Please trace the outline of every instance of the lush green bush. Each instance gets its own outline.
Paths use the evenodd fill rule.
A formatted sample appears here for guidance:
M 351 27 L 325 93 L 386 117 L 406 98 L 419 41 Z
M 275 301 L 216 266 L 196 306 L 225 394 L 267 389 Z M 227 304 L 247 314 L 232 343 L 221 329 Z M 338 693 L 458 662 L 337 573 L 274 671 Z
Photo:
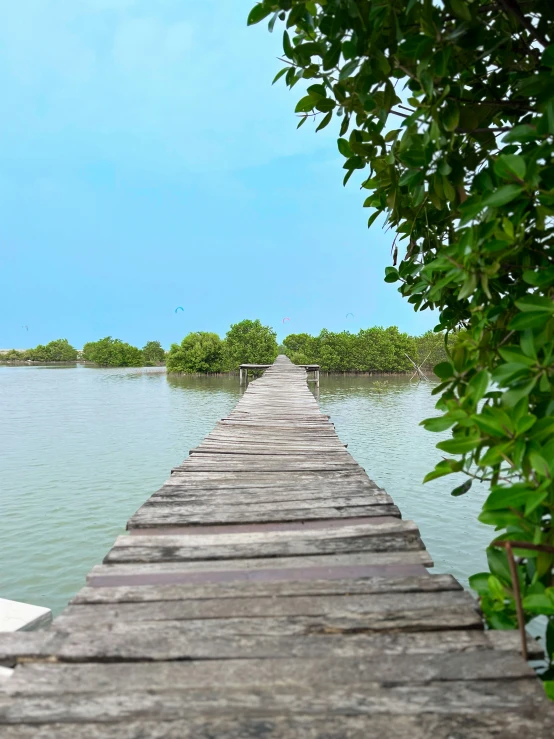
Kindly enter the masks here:
M 208 332 L 194 332 L 187 335 L 180 344 L 171 344 L 166 363 L 168 373 L 198 373 L 221 372 L 224 368 L 223 364 L 224 354 L 224 344 L 217 334 Z
M 225 362 L 228 369 L 234 370 L 238 369 L 240 364 L 269 364 L 274 361 L 278 353 L 278 347 L 276 339 L 276 333 L 272 328 L 262 325 L 259 319 L 253 321 L 247 319 L 231 326 L 225 337 Z
M 0 354 L 0 361 L 12 361 L 14 360 L 21 361 L 26 359 L 26 351 L 19 351 L 15 349 L 12 349 L 7 351 Z
M 46 345 L 38 345 L 33 349 L 28 350 L 25 354 L 27 358 L 35 361 L 48 362 L 55 362 L 62 361 L 71 362 L 76 361 L 78 354 L 76 349 L 70 345 L 67 339 L 59 339 L 50 342 Z
M 137 367 L 144 365 L 144 359 L 142 351 L 136 347 L 117 339 L 110 337 L 105 337 L 104 339 L 94 342 L 86 343 L 83 348 L 82 355 L 83 359 L 97 364 L 101 366 Z
M 369 193 L 364 205 L 373 209 L 369 225 L 381 214 L 395 233 L 386 282 L 400 282 L 400 291 L 416 310 L 435 309 L 439 313 L 437 331 L 466 330 L 435 370 L 443 381 L 434 391 L 441 396 L 436 407 L 443 415 L 425 422 L 427 430 L 452 430 L 452 438 L 436 445 L 447 456 L 427 479 L 456 472 L 466 473 L 468 482 L 452 491 L 454 495 L 467 493 L 475 477 L 491 489 L 479 519 L 496 530 L 488 554 L 489 572 L 472 579 L 490 626 L 515 629 L 520 588 L 526 620 L 542 614 L 548 622 L 546 643 L 550 661 L 547 690 L 554 697 L 554 318 L 554 4 L 549 0 L 446 0 L 440 3 L 424 0 L 265 0 L 251 9 L 249 24 L 271 16 L 270 28 L 280 19 L 285 22 L 283 48 L 286 65 L 279 73 L 291 88 L 302 78 L 312 80 L 296 107 L 301 124 L 320 116 L 318 131 L 340 115 L 339 150 L 344 157 L 345 184 L 355 171 L 363 169 L 363 186 Z M 512 578 L 505 543 L 516 542 L 517 578 Z
M 0 361 L 16 360 L 21 361 L 29 360 L 41 362 L 73 362 L 77 360 L 78 354 L 77 350 L 65 339 L 58 339 L 50 342 L 46 345 L 38 345 L 34 348 L 22 351 L 12 349 L 7 352 L 0 354 Z
M 165 351 L 161 345 L 161 343 L 157 341 L 148 341 L 142 349 L 143 358 L 145 366 L 155 366 L 163 364 L 165 361 Z
M 413 366 L 406 356 L 407 353 L 415 362 L 417 358 L 417 340 L 393 327 L 385 328 L 376 327 L 362 330 L 357 335 L 346 331 L 337 333 L 323 329 L 318 336 L 313 337 L 306 333 L 288 335 L 283 342 L 288 357 L 296 364 L 318 363 L 322 370 L 339 372 L 350 371 L 377 372 L 404 372 L 412 370 Z

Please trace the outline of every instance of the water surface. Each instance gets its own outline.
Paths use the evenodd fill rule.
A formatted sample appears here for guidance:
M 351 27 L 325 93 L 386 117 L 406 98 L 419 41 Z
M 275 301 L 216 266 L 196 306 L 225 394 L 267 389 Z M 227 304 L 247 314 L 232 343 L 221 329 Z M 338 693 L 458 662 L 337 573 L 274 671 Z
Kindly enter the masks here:
M 238 378 L 169 378 L 159 369 L 98 369 L 87 367 L 4 367 L 0 367 L 0 596 L 46 606 L 58 613 L 81 586 L 88 571 L 104 557 L 116 536 L 124 530 L 125 522 L 168 477 L 171 467 L 181 462 L 188 453 L 236 403 L 240 393 Z M 441 457 L 433 445 L 441 438 L 418 427 L 419 420 L 436 413 L 428 385 L 410 383 L 404 378 L 347 377 L 321 378 L 320 401 L 323 411 L 330 413 L 340 436 L 369 475 L 389 491 L 406 519 L 415 519 L 439 572 L 451 572 L 464 583 L 469 575 L 484 568 L 484 549 L 493 532 L 475 521 L 486 491 L 477 489 L 459 500 L 448 495 L 457 482 L 447 477 L 423 486 L 420 481 Z

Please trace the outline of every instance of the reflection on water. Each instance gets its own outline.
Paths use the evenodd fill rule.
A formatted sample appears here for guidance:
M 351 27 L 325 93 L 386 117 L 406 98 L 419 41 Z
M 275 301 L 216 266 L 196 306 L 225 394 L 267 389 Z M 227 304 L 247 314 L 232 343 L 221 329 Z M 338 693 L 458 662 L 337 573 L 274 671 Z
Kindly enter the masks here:
M 93 565 L 100 562 L 129 517 L 166 479 L 170 471 L 236 403 L 240 394 L 238 377 L 168 377 L 158 368 L 101 369 L 82 367 L 0 367 L 0 596 L 51 607 L 57 613 L 84 582 L 84 577 Z M 422 486 L 421 479 L 440 457 L 433 445 L 441 438 L 418 427 L 419 420 L 435 413 L 429 386 L 409 383 L 405 378 L 322 377 L 319 393 L 322 409 L 330 414 L 342 439 L 370 476 L 387 489 L 408 519 L 415 519 L 439 571 L 450 571 L 462 580 L 484 566 L 483 550 L 493 533 L 475 521 L 484 492 L 478 489 L 459 500 L 448 495 L 456 480 L 447 478 Z

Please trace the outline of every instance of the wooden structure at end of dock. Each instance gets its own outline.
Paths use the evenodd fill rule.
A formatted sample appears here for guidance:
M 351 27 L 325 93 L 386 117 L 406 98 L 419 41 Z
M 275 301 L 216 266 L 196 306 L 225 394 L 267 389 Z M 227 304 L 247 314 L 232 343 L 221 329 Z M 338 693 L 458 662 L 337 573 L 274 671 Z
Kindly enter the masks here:
M 0 663 L 16 669 L 0 691 L 0 737 L 13 739 L 553 739 L 554 712 L 534 674 L 520 656 L 517 632 L 486 632 L 475 601 L 450 575 L 429 575 L 432 562 L 414 522 L 404 520 L 390 496 L 367 476 L 339 439 L 306 384 L 306 371 L 282 356 L 246 389 L 235 409 L 225 417 L 128 522 L 129 534 L 118 538 L 102 564 L 92 569 L 88 582 L 46 632 L 0 635 Z
M 268 364 L 241 364 L 239 367 L 239 385 L 248 385 L 248 372 L 252 370 L 256 371 L 269 369 L 272 365 Z M 320 383 L 320 364 L 304 364 L 302 365 L 294 365 L 305 369 L 307 373 L 312 373 L 312 377 L 307 377 L 306 382 L 314 382 L 316 387 L 319 387 Z

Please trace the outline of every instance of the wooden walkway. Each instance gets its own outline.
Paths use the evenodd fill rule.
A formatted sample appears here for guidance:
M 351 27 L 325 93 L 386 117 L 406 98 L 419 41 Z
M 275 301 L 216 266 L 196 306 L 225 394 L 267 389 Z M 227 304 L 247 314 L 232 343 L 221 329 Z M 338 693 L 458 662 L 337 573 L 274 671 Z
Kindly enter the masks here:
M 306 385 L 306 371 L 280 356 L 261 378 L 251 383 L 233 412 L 221 422 L 128 522 L 129 535 L 119 537 L 103 562 L 89 573 L 88 584 L 45 632 L 0 635 L 0 664 L 18 666 L 0 691 L 0 738 L 11 739 L 262 739 L 278 737 L 290 739 L 553 739 L 554 713 L 532 671 L 519 655 L 517 632 L 485 632 L 473 598 L 450 576 L 429 574 L 426 567 L 432 564 L 414 522 L 402 520 L 391 498 L 370 479 L 348 452 Z

